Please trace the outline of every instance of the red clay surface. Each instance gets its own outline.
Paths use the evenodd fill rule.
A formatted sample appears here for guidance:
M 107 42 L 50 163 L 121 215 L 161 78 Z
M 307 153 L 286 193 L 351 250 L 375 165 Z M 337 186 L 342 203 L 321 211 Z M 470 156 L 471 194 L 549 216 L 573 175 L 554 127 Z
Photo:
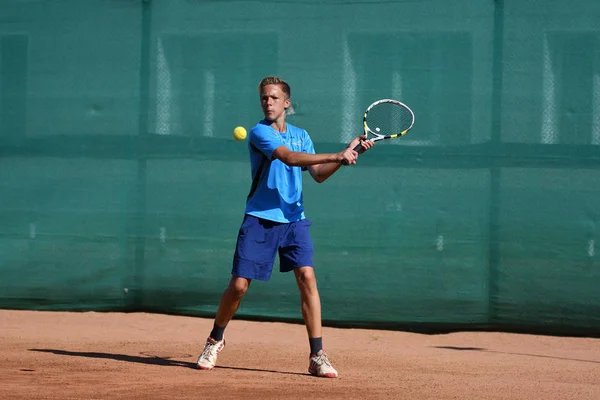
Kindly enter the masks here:
M 429 335 L 401 332 L 324 328 L 324 345 L 341 376 L 337 379 L 316 378 L 307 374 L 308 358 L 308 343 L 304 326 L 292 324 L 232 321 L 226 332 L 227 345 L 220 355 L 217 368 L 207 372 L 195 369 L 195 362 L 213 321 L 200 318 L 148 314 L 39 312 L 0 310 L 0 399 L 7 399 L 258 399 L 322 399 L 544 399 L 600 399 L 600 339 L 573 338 L 497 333 L 460 333 Z

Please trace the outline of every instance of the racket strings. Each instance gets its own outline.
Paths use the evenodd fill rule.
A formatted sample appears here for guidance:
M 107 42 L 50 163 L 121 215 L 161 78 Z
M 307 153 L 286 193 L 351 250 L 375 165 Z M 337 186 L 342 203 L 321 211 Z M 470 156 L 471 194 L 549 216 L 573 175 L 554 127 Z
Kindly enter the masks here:
M 413 114 L 406 108 L 398 104 L 392 103 L 382 103 L 375 106 L 368 112 L 366 122 L 368 128 L 373 132 L 380 135 L 389 135 L 398 134 L 409 128 L 413 122 Z

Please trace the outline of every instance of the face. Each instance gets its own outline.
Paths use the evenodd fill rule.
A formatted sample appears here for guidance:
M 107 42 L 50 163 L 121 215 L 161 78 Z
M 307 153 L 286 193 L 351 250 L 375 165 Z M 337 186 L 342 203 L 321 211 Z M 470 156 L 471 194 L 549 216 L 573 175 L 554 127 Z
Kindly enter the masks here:
M 265 118 L 270 121 L 276 121 L 285 117 L 285 109 L 290 106 L 290 101 L 281 89 L 280 85 L 276 84 L 265 85 L 260 94 L 261 105 Z

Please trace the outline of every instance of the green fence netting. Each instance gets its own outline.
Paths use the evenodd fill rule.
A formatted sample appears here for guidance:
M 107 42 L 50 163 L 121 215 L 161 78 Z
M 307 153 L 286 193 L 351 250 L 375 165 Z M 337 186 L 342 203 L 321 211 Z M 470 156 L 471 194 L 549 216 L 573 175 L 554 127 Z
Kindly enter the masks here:
M 20 309 L 146 311 L 211 316 L 228 281 L 234 247 L 250 179 L 246 142 L 234 142 L 230 132 L 237 125 L 252 127 L 261 117 L 256 85 L 265 75 L 280 75 L 290 82 L 295 113 L 289 121 L 308 130 L 318 152 L 335 152 L 360 132 L 364 108 L 376 99 L 390 97 L 409 103 L 416 113 L 416 125 L 407 137 L 380 145 L 320 186 L 305 179 L 306 213 L 313 222 L 316 269 L 326 322 L 339 325 L 458 329 L 518 329 L 551 333 L 592 334 L 600 332 L 600 31 L 599 1 L 486 0 L 204 1 L 197 0 L 3 0 L 0 15 L 0 307 Z M 255 282 L 245 298 L 237 317 L 300 321 L 299 297 L 293 276 L 275 273 L 269 283 Z

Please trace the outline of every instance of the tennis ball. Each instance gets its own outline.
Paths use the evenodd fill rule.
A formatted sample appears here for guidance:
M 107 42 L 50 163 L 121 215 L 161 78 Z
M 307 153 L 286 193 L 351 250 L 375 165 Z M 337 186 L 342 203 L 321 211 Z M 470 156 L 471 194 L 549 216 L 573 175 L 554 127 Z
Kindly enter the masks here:
M 233 135 L 234 139 L 240 141 L 245 139 L 247 135 L 246 129 L 240 125 L 233 130 Z

